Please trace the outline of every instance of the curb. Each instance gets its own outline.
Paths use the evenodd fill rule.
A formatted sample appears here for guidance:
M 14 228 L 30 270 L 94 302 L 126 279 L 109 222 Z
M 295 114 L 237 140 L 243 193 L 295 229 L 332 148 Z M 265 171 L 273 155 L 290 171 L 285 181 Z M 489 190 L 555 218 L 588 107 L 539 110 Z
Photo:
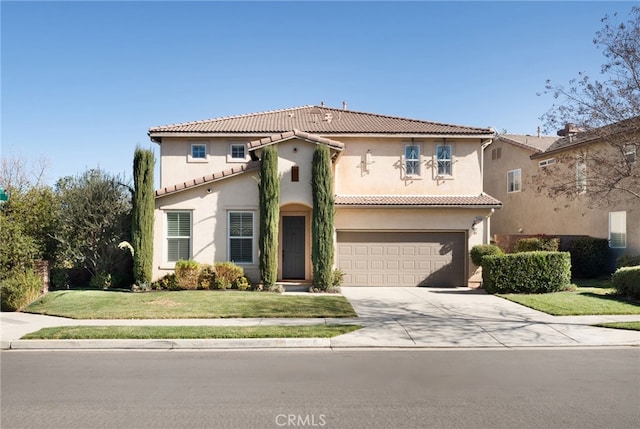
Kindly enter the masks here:
M 211 339 L 191 340 L 185 339 L 163 340 L 140 340 L 136 339 L 124 340 L 16 340 L 9 343 L 6 349 L 15 350 L 60 350 L 71 349 L 75 350 L 136 349 L 140 350 L 219 349 L 245 349 L 268 348 L 331 348 L 331 338 L 256 338 L 254 339 Z M 5 342 L 1 347 L 5 349 Z

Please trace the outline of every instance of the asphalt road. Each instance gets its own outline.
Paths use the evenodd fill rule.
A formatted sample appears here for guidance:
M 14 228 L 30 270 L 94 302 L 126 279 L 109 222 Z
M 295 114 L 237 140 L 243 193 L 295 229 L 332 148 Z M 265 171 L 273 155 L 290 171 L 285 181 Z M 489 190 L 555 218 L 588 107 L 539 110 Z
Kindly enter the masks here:
M 640 349 L 537 350 L 361 351 L 297 351 L 103 352 L 26 352 L 10 351 L 1 353 L 1 428 L 282 428 L 287 427 L 368 428 L 637 428 L 640 421 Z

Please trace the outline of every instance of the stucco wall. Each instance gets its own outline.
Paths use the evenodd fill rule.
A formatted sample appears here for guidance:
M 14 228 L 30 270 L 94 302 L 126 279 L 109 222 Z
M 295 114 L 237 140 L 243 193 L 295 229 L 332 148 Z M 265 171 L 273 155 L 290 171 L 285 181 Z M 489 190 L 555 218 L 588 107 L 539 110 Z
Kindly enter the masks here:
M 492 233 L 503 234 L 587 235 L 602 238 L 608 238 L 609 230 L 609 212 L 620 211 L 627 211 L 627 248 L 614 251 L 617 253 L 640 254 L 640 202 L 631 200 L 621 201 L 607 207 L 594 206 L 583 194 L 572 201 L 565 198 L 552 198 L 536 193 L 532 185 L 532 181 L 538 172 L 540 159 L 531 160 L 532 151 L 501 141 L 495 141 L 485 153 L 485 191 L 503 202 L 503 208 L 497 211 L 492 218 Z M 522 192 L 507 193 L 507 172 L 517 168 L 522 168 Z M 502 148 L 502 157 L 497 160 L 491 160 L 491 149 Z M 589 172 L 587 167 L 587 178 Z

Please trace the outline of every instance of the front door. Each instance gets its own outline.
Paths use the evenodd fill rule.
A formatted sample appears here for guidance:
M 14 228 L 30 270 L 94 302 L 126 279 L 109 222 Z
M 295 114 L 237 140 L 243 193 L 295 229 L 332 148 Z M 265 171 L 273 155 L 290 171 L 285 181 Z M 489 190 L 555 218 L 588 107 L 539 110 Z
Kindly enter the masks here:
M 283 226 L 282 259 L 283 263 L 282 270 L 283 279 L 305 279 L 305 216 L 283 216 Z

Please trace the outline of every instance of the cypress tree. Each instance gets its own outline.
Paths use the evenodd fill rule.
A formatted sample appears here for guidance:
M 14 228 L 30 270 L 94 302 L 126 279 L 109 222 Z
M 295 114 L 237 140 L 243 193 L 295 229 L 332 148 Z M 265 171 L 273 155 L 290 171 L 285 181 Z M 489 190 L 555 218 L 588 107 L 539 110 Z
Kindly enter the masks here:
M 318 145 L 313 155 L 312 168 L 312 191 L 313 203 L 312 226 L 312 257 L 314 286 L 319 289 L 326 290 L 331 286 L 334 254 L 333 232 L 334 226 L 334 199 L 331 169 L 330 152 L 328 146 Z
M 278 154 L 276 146 L 267 146 L 262 151 L 262 157 L 260 169 L 259 194 L 260 220 L 260 233 L 259 238 L 261 279 L 266 288 L 272 288 L 275 284 L 277 279 L 278 261 L 278 227 L 279 219 L 280 187 L 278 173 Z
M 132 226 L 133 270 L 135 283 L 139 285 L 151 282 L 152 276 L 154 212 L 155 208 L 154 181 L 154 153 L 150 150 L 144 150 L 138 147 L 135 151 L 133 165 L 134 188 L 132 202 Z

